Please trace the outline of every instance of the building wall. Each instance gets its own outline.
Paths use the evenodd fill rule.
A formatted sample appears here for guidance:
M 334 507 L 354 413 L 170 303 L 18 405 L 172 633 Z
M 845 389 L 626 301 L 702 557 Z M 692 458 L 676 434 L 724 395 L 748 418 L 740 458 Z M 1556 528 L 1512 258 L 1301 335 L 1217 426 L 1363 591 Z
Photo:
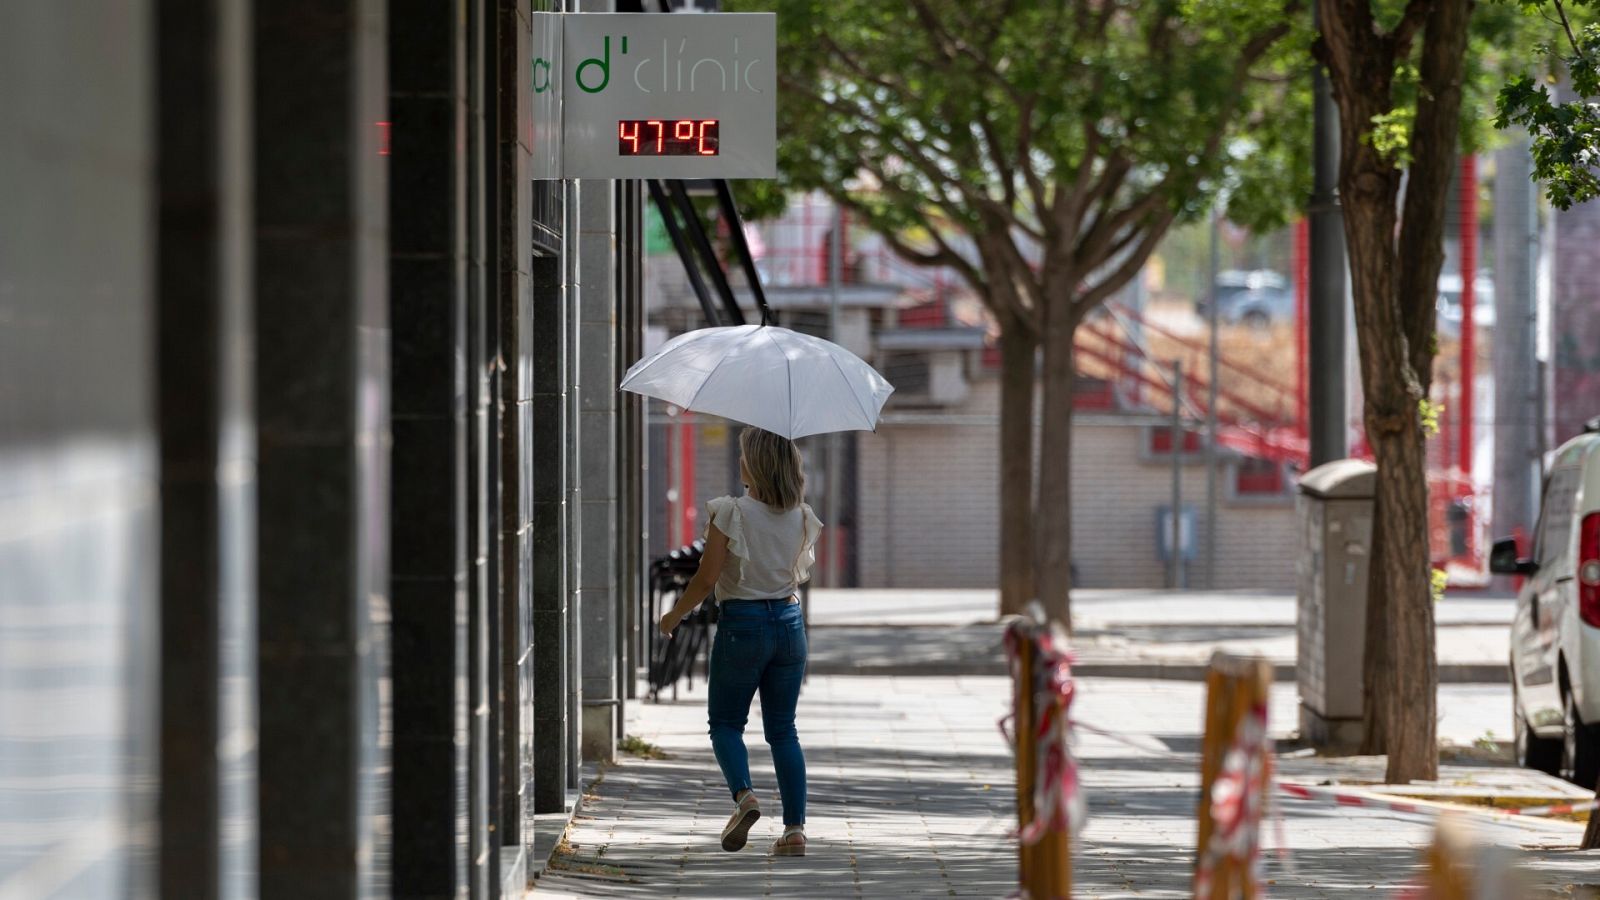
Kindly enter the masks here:
M 0 896 L 38 898 L 152 896 L 155 888 L 149 841 L 155 822 L 157 555 L 157 472 L 153 310 L 153 9 L 147 1 L 7 4 L 0 9 L 0 285 L 0 784 L 0 827 L 7 836 L 0 858 Z
M 1600 288 L 1595 277 L 1600 271 L 1600 206 L 1586 202 L 1566 211 L 1552 211 L 1553 249 L 1553 280 L 1548 323 L 1551 345 L 1550 402 L 1552 435 L 1548 450 L 1583 432 L 1584 422 L 1600 414 Z
M 644 539 L 635 477 L 638 404 L 616 398 L 614 376 L 638 347 L 638 203 L 619 204 L 608 182 L 533 185 L 527 174 L 531 86 L 525 77 L 531 8 L 572 7 L 552 0 L 355 0 L 242 4 L 221 0 L 0 4 L 0 410 L 0 832 L 0 898 L 56 898 L 320 896 L 522 896 L 534 813 L 563 810 L 575 795 L 580 703 L 596 699 L 591 759 L 610 755 L 633 673 L 625 601 L 638 595 L 621 529 Z
M 998 482 L 998 424 L 987 411 L 997 408 L 997 383 L 976 384 L 971 401 L 949 415 L 949 424 L 894 424 L 893 417 L 874 435 L 859 436 L 859 532 L 856 545 L 862 587 L 993 587 L 997 582 L 999 511 Z M 1079 414 L 1074 426 L 1073 471 L 1074 561 L 1083 587 L 1162 587 L 1166 570 L 1156 553 L 1156 508 L 1170 502 L 1170 461 L 1144 456 L 1145 429 L 1110 417 Z M 1294 509 L 1286 498 L 1281 504 L 1219 505 L 1216 588 L 1289 590 L 1294 584 Z M 1184 466 L 1182 492 L 1185 506 L 1204 507 L 1205 469 L 1198 457 Z M 1194 565 L 1189 584 L 1200 584 L 1201 569 Z

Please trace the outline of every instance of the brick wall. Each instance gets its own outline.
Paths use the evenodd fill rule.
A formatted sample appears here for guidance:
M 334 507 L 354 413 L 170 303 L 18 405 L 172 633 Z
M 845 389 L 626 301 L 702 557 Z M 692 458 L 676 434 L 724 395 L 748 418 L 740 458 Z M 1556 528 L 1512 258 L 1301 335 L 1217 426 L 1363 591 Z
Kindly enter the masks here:
M 950 424 L 887 424 L 860 442 L 860 529 L 858 548 L 862 587 L 989 587 L 995 585 L 999 526 L 997 426 L 982 414 L 997 407 L 996 384 L 979 384 L 971 400 Z M 1170 500 L 1170 462 L 1145 457 L 1145 429 L 1110 416 L 1079 415 L 1074 432 L 1074 555 L 1082 587 L 1162 587 L 1166 573 L 1155 552 L 1155 509 Z M 1218 514 L 1218 589 L 1291 589 L 1294 583 L 1295 525 L 1293 505 L 1287 501 L 1275 505 L 1220 504 Z M 1183 467 L 1184 504 L 1203 508 L 1206 470 L 1198 456 Z M 1198 566 L 1191 572 L 1190 585 L 1202 583 Z M 1219 493 L 1226 497 L 1227 469 L 1223 469 Z

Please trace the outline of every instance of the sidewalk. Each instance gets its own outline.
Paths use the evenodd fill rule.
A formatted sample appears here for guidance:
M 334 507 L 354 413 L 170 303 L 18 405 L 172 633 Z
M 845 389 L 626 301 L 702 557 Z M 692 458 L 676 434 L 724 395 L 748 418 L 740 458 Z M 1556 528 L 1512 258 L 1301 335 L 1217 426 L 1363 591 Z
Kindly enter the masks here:
M 766 846 L 781 833 L 781 815 L 770 758 L 760 737 L 759 700 L 747 729 L 754 783 L 765 814 L 742 853 L 724 853 L 716 843 L 732 807 L 707 740 L 703 690 L 677 703 L 633 705 L 629 732 L 670 753 L 671 759 L 648 761 L 626 756 L 591 789 L 568 835 L 571 851 L 556 858 L 568 870 L 549 872 L 539 881 L 535 897 L 867 897 L 952 896 L 994 899 L 1009 894 L 1014 878 L 1014 852 L 1008 838 L 1013 801 L 1011 763 L 996 726 L 1005 689 L 1002 679 L 817 678 L 810 679 L 803 695 L 798 723 L 809 766 L 808 855 L 802 859 L 772 859 Z
M 1201 680 L 1213 649 L 1266 658 L 1273 663 L 1279 680 L 1293 680 L 1296 647 L 1294 595 L 1257 592 L 1176 592 L 1133 590 L 1074 590 L 1076 670 L 1084 676 Z M 864 675 L 1005 675 L 995 590 L 817 590 L 811 592 L 810 624 L 813 629 L 838 630 L 849 639 L 815 641 L 810 671 L 819 674 Z M 1436 607 L 1439 678 L 1443 683 L 1505 683 L 1513 599 L 1465 594 L 1448 596 Z
M 569 846 L 537 885 L 536 897 L 1005 897 L 1015 880 L 1012 761 L 995 725 L 1009 702 L 1009 681 L 999 677 L 820 677 L 810 678 L 801 703 L 799 725 L 810 768 L 809 857 L 773 860 L 764 849 L 780 830 L 774 782 L 755 709 L 748 729 L 756 786 L 767 814 L 742 853 L 724 854 L 715 842 L 731 806 L 706 740 L 702 690 L 675 704 L 631 706 L 630 732 L 672 754 L 666 761 L 624 756 L 589 792 L 568 834 Z M 1092 817 L 1076 851 L 1075 897 L 1186 898 L 1193 850 L 1202 685 L 1179 681 L 1084 678 L 1073 710 L 1080 721 L 1118 736 L 1081 732 L 1078 749 Z M 1288 856 L 1268 855 L 1267 872 L 1273 897 L 1328 898 L 1385 896 L 1414 872 L 1433 829 L 1425 818 L 1283 798 L 1281 805 Z M 1600 856 L 1571 852 L 1582 832 L 1575 823 L 1474 814 L 1486 841 L 1527 851 L 1551 884 L 1567 885 L 1600 870 Z M 1440 736 L 1463 745 L 1504 724 L 1509 714 L 1509 692 L 1496 686 L 1448 685 L 1441 688 Z M 1312 783 L 1332 779 L 1358 782 L 1381 773 L 1377 760 L 1280 759 L 1283 776 Z M 1294 685 L 1278 684 L 1272 694 L 1271 721 L 1279 734 L 1294 726 Z M 1488 770 L 1447 765 L 1442 782 L 1472 781 Z M 1563 890 L 1534 896 L 1595 896 Z

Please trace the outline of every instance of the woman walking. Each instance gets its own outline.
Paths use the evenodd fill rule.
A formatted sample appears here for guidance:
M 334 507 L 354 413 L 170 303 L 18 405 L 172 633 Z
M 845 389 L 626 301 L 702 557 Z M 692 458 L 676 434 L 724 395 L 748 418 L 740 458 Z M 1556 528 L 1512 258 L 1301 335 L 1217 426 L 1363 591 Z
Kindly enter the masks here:
M 808 650 L 797 590 L 808 579 L 822 524 L 803 500 L 803 462 L 797 447 L 788 439 L 751 426 L 740 433 L 740 471 L 746 494 L 710 500 L 704 552 L 697 572 L 677 604 L 660 619 L 660 632 L 670 636 L 681 620 L 713 592 L 721 610 L 712 650 L 708 694 L 708 714 L 712 747 L 736 807 L 722 835 L 722 849 L 735 852 L 745 846 L 749 831 L 761 815 L 758 799 L 752 789 L 744 731 L 752 698 L 759 690 L 766 739 L 773 757 L 786 828 L 771 849 L 776 856 L 805 856 L 806 771 L 795 725 L 796 708 Z

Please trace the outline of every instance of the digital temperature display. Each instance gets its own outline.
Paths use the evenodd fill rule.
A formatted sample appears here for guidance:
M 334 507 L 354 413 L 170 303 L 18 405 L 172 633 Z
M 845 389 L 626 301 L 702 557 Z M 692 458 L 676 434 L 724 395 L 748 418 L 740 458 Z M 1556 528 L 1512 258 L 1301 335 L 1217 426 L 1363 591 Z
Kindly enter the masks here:
M 651 119 L 647 120 L 620 120 L 617 126 L 619 156 L 698 156 L 713 157 L 719 155 L 719 119 Z

